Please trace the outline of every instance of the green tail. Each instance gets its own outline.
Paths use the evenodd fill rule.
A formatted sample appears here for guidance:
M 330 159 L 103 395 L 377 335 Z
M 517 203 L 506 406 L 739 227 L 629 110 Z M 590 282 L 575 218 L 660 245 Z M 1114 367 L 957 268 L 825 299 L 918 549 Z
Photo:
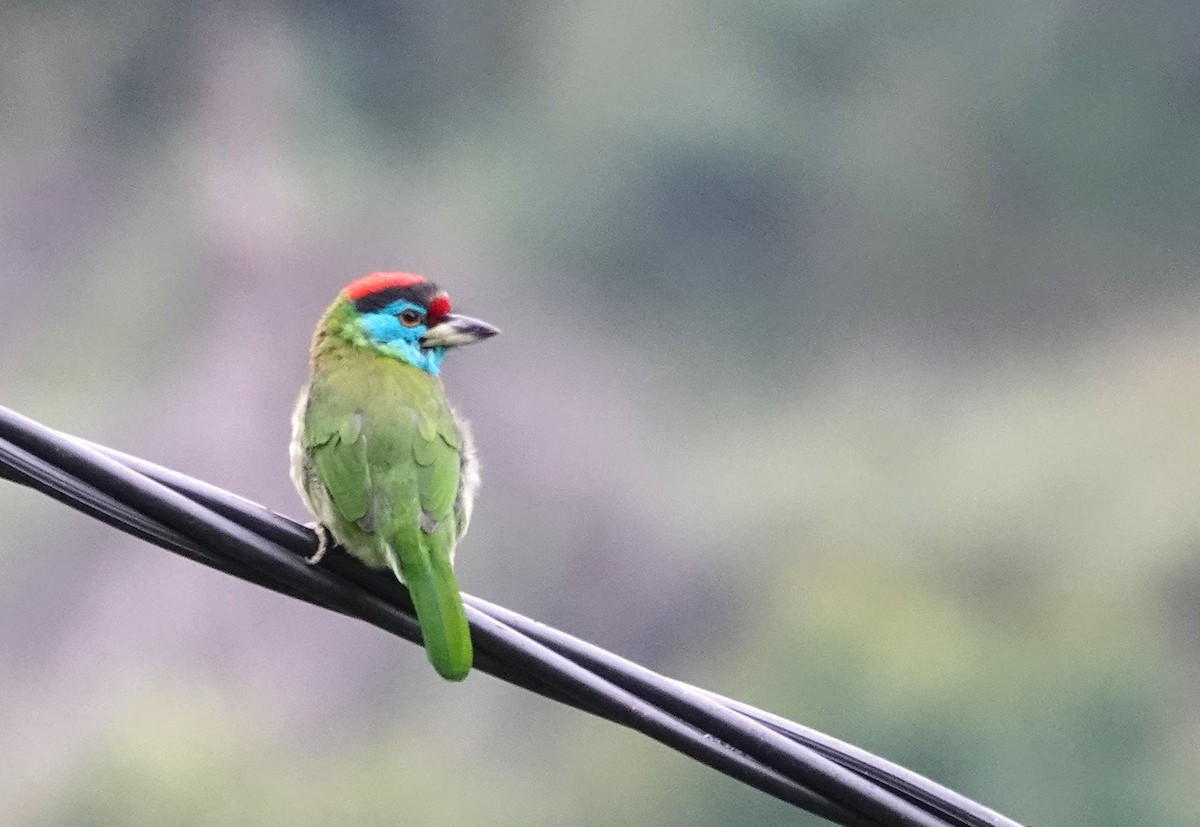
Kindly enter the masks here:
M 435 543 L 420 542 L 415 544 L 397 543 L 393 548 L 398 550 L 398 554 L 389 555 L 395 572 L 408 586 L 420 625 L 428 658 L 440 675 L 447 680 L 460 681 L 466 677 L 472 667 L 473 651 L 468 622 L 449 558 L 444 550 L 429 547 Z

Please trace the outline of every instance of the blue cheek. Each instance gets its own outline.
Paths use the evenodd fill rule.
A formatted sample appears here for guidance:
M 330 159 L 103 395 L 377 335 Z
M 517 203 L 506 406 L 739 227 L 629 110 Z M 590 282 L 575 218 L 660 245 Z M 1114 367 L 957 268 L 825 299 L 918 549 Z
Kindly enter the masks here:
M 381 345 L 394 345 L 404 342 L 417 343 L 426 331 L 426 326 L 407 327 L 401 324 L 395 315 L 380 313 L 364 314 L 361 320 L 362 326 L 372 340 Z
M 428 330 L 425 324 L 407 327 L 400 323 L 395 315 L 386 313 L 369 313 L 362 316 L 360 322 L 363 329 L 373 342 L 382 350 L 435 376 L 439 375 L 441 364 L 445 356 L 445 348 L 421 349 L 419 342 Z

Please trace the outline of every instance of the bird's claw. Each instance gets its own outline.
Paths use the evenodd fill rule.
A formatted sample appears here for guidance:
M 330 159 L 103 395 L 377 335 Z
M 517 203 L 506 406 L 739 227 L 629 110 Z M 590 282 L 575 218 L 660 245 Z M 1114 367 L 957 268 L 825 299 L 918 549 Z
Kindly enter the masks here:
M 318 541 L 318 545 L 314 554 L 304 559 L 310 565 L 315 565 L 320 562 L 327 552 L 331 544 L 331 538 L 328 530 L 324 524 L 317 521 L 307 524 L 317 535 Z

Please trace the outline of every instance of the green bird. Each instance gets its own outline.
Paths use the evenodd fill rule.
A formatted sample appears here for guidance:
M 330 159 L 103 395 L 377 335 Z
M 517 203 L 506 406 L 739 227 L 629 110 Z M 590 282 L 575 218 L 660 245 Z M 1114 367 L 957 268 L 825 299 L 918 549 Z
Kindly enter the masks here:
M 372 273 L 346 286 L 318 323 L 311 347 L 309 380 L 300 394 L 293 420 L 290 469 L 298 491 L 318 521 L 319 547 L 311 562 L 319 561 L 327 546 L 327 534 L 369 567 L 391 569 L 410 591 L 429 660 L 444 679 L 463 680 L 473 664 L 470 631 L 452 567 L 456 545 L 467 530 L 479 476 L 470 430 L 448 403 L 439 373 L 448 349 L 487 339 L 500 331 L 483 321 L 453 313 L 448 295 L 422 276 L 406 273 Z

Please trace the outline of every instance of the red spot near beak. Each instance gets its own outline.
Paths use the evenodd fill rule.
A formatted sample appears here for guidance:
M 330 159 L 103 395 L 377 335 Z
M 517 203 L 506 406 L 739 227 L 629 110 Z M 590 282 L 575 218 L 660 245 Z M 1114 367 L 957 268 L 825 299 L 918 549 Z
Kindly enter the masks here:
M 427 281 L 425 277 L 417 274 L 398 272 L 373 272 L 353 282 L 344 289 L 346 296 L 352 301 L 356 301 L 368 295 L 393 287 L 409 287 L 415 284 Z
M 434 296 L 428 304 L 427 311 L 428 318 L 431 324 L 436 324 L 443 318 L 451 312 L 451 305 L 449 297 L 444 291 Z

